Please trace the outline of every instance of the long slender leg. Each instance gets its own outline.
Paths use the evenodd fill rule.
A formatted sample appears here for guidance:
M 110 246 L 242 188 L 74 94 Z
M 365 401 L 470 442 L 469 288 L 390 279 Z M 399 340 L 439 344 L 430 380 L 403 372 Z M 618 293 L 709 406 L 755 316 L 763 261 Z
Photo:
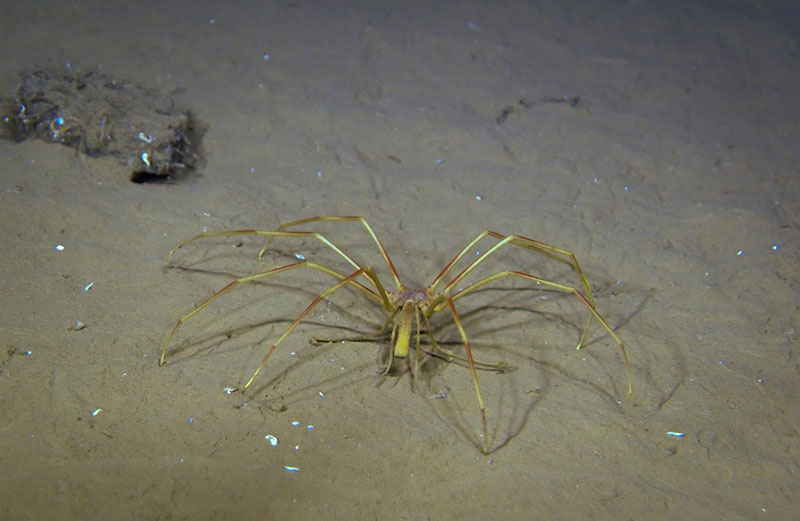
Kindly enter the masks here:
M 488 235 L 488 231 L 483 231 L 473 239 L 449 261 L 428 287 L 429 291 L 434 292 L 436 288 L 445 276 L 461 258 L 479 242 Z
M 628 397 L 632 396 L 632 373 L 624 343 L 597 311 L 594 303 L 575 288 L 547 280 L 537 276 L 518 271 L 508 270 L 498 272 L 482 279 L 474 283 L 462 290 L 447 298 L 448 305 L 451 300 L 456 300 L 465 296 L 488 284 L 500 279 L 511 276 L 518 277 L 528 281 L 532 281 L 544 286 L 552 288 L 558 291 L 575 295 L 591 312 L 591 316 L 598 320 L 598 321 L 619 346 L 622 357 L 626 367 L 628 382 Z M 440 304 L 437 309 L 443 309 L 445 304 Z M 578 345 L 578 349 L 582 348 L 582 343 Z
M 572 252 L 520 235 L 505 235 L 488 229 L 479 234 L 457 253 L 439 274 L 435 278 L 428 288 L 432 292 L 460 259 L 465 255 L 477 244 L 486 237 L 490 237 L 500 240 L 504 244 L 496 244 L 482 255 L 479 259 L 472 261 L 468 267 L 456 276 L 447 286 L 455 285 L 486 257 L 507 243 L 533 250 L 548 257 L 568 265 L 581 275 L 582 283 L 585 278 L 576 257 Z
M 431 342 L 432 356 L 438 356 L 445 359 L 454 359 L 460 362 L 468 363 L 468 358 L 457 354 L 447 349 L 442 348 L 435 339 L 435 333 L 430 323 L 429 317 L 426 313 L 422 313 L 423 320 L 425 324 L 426 332 Z M 474 359 L 474 364 L 477 369 L 500 372 L 506 371 L 509 367 L 508 363 L 504 362 L 485 362 Z
M 356 342 L 363 342 L 374 341 L 385 333 L 389 328 L 400 309 L 401 308 L 396 308 L 389 316 L 378 330 L 374 332 L 354 337 L 330 338 L 311 337 L 314 342 L 325 343 Z
M 559 248 L 520 235 L 505 235 L 488 230 L 481 233 L 456 255 L 434 281 L 431 287 L 431 291 L 463 256 L 470 249 L 484 238 L 488 236 L 499 240 L 482 255 L 471 262 L 448 283 L 440 293 L 442 299 L 475 268 L 500 249 L 509 244 L 533 251 L 569 266 L 576 272 L 580 280 L 587 298 L 594 308 L 595 302 L 590 283 L 584 274 L 575 255 L 570 251 Z M 586 341 L 593 316 L 589 315 L 577 347 L 580 348 Z M 441 300 L 438 302 L 434 302 L 434 306 L 440 304 Z
M 305 261 L 276 268 L 263 272 L 234 280 L 209 297 L 197 307 L 179 319 L 164 343 L 159 361 L 159 366 L 163 366 L 169 345 L 179 329 L 186 321 L 204 309 L 218 298 L 235 287 L 280 273 L 303 267 L 313 269 L 327 274 L 341 281 L 347 279 L 348 283 L 360 290 L 370 297 L 380 302 L 381 298 L 370 289 L 354 280 L 331 269 L 309 261 Z M 360 268 L 359 273 L 364 269 Z
M 488 230 L 469 243 L 451 262 L 449 267 L 456 262 L 473 246 L 487 235 L 500 240 L 479 257 L 471 262 L 449 282 L 445 286 L 441 293 L 447 293 L 465 277 L 488 257 L 503 247 L 509 244 L 532 250 L 569 266 L 577 273 L 590 301 L 594 304 L 591 287 L 581 268 L 574 254 L 570 251 L 559 248 L 520 235 L 505 235 Z M 437 282 L 450 269 L 446 268 L 435 281 Z
M 357 221 L 361 223 L 377 246 L 389 269 L 395 281 L 398 290 L 405 288 L 400 280 L 396 270 L 385 248 L 372 228 L 364 218 L 359 216 L 317 216 L 303 219 L 302 219 L 281 224 L 276 231 L 281 232 L 287 228 L 313 222 L 348 222 Z M 259 259 L 264 253 L 272 237 L 269 237 L 265 242 L 264 246 L 259 254 Z
M 252 229 L 235 230 L 214 232 L 205 232 L 189 238 L 180 243 L 171 250 L 168 255 L 168 261 L 171 261 L 173 255 L 177 250 L 190 243 L 203 238 L 226 237 L 245 235 L 265 236 L 269 240 L 274 237 L 304 237 L 316 239 L 339 255 L 356 269 L 364 268 L 362 274 L 375 286 L 377 291 L 380 295 L 382 303 L 387 311 L 392 309 L 386 292 L 382 284 L 375 274 L 373 269 L 359 264 L 333 243 L 321 234 L 316 232 L 300 231 L 272 231 Z M 266 243 L 259 255 L 259 259 L 266 248 Z
M 464 344 L 465 349 L 476 393 L 481 416 L 483 439 L 483 453 L 488 454 L 488 432 L 485 407 L 482 395 L 478 381 L 477 373 L 468 339 L 457 312 L 454 305 L 452 298 L 448 297 L 447 303 Z
M 350 283 L 364 272 L 364 268 L 360 268 L 344 278 L 315 298 L 312 301 L 305 309 L 283 333 L 270 347 L 257 368 L 253 374 L 244 386 L 243 391 L 248 389 L 265 365 L 269 357 L 279 345 L 313 309 L 317 304 L 339 289 Z

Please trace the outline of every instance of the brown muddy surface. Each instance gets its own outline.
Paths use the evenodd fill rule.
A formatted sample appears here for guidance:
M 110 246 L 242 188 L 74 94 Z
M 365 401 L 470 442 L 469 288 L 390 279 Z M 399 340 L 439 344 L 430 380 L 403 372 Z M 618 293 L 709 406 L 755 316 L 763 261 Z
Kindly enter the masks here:
M 194 177 L 171 184 L 132 184 L 129 167 L 40 141 L 0 142 L 0 270 L 3 296 L 0 311 L 0 519 L 789 519 L 798 509 L 800 460 L 797 350 L 800 321 L 800 113 L 799 12 L 788 2 L 689 2 L 656 8 L 645 2 L 452 2 L 301 2 L 79 2 L 23 3 L 3 9 L 0 52 L 3 94 L 10 96 L 21 72 L 44 67 L 92 69 L 164 90 L 186 87 L 178 97 L 209 126 L 203 142 L 206 164 Z M 225 392 L 246 382 L 271 344 L 312 299 L 334 283 L 314 270 L 295 270 L 234 289 L 186 322 L 159 368 L 160 349 L 176 320 L 235 278 L 295 262 L 298 255 L 345 273 L 351 267 L 318 241 L 286 237 L 257 260 L 262 241 L 246 237 L 204 239 L 179 250 L 170 269 L 166 254 L 179 242 L 202 231 L 245 228 L 274 229 L 279 223 L 316 215 L 363 215 L 375 229 L 407 285 L 426 285 L 469 240 L 485 229 L 521 234 L 574 252 L 593 285 L 599 312 L 627 345 L 634 393 L 627 399 L 625 368 L 616 343 L 595 321 L 584 350 L 574 350 L 589 311 L 578 299 L 506 277 L 456 302 L 477 359 L 509 363 L 514 372 L 477 372 L 487 409 L 490 454 L 481 454 L 480 419 L 469 369 L 429 359 L 414 378 L 406 371 L 383 377 L 386 341 L 311 345 L 311 338 L 357 336 L 376 330 L 386 317 L 379 306 L 350 287 L 329 295 L 278 348 L 247 394 Z M 499 270 L 519 270 L 572 286 L 581 284 L 570 270 L 532 251 L 510 247 L 491 255 L 463 286 Z M 365 229 L 351 222 L 299 226 L 321 232 L 359 262 L 375 266 L 385 285 L 395 283 Z M 458 333 L 445 311 L 433 315 L 439 341 L 461 351 Z M 489 239 L 466 254 L 468 260 L 489 248 Z

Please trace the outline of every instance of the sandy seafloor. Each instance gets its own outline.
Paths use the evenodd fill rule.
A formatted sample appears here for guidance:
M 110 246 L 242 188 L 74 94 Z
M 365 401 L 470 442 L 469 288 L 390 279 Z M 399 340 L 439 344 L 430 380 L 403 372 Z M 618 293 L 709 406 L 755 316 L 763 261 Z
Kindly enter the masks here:
M 175 100 L 193 109 L 208 128 L 203 144 L 206 163 L 193 177 L 173 184 L 132 184 L 129 167 L 41 141 L 0 142 L 0 271 L 3 286 L 0 313 L 0 519 L 57 519 L 790 519 L 800 511 L 799 369 L 800 217 L 800 11 L 789 2 L 595 2 L 298 2 L 18 2 L 3 8 L 0 54 L 3 96 L 11 95 L 21 72 L 44 67 L 93 70 L 160 89 L 186 88 Z M 615 343 L 595 322 L 586 349 L 574 350 L 587 312 L 578 300 L 505 279 L 457 302 L 477 358 L 512 364 L 515 372 L 478 374 L 488 413 L 490 455 L 480 453 L 480 422 L 470 372 L 457 364 L 425 363 L 417 375 L 380 376 L 387 345 L 380 342 L 312 346 L 311 336 L 350 336 L 375 330 L 383 318 L 380 308 L 351 288 L 332 295 L 277 350 L 247 396 L 223 391 L 245 382 L 272 341 L 332 279 L 314 271 L 296 271 L 232 291 L 186 323 L 161 369 L 156 365 L 162 343 L 176 320 L 233 278 L 295 261 L 295 253 L 344 272 L 349 267 L 314 240 L 286 239 L 257 261 L 261 241 L 237 238 L 199 242 L 179 251 L 174 261 L 187 269 L 165 269 L 170 248 L 203 229 L 274 228 L 282 221 L 327 214 L 363 215 L 373 225 L 408 285 L 427 285 L 462 246 L 483 229 L 521 234 L 574 251 L 596 290 L 597 308 L 626 343 L 633 374 L 634 394 L 626 399 L 625 368 Z M 511 247 L 491 256 L 474 277 L 509 268 L 576 285 L 575 276 L 532 252 Z M 372 242 L 357 224 L 327 224 L 300 228 L 318 230 L 394 285 Z M 457 332 L 445 312 L 435 315 L 440 339 L 458 351 Z M 578 97 L 578 105 L 551 101 Z

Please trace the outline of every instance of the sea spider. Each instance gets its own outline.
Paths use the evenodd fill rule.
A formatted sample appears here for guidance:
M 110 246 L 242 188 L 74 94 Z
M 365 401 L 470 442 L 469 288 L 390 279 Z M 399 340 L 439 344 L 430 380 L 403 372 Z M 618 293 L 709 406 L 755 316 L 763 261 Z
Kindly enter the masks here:
M 415 361 L 412 375 L 417 372 L 421 347 L 420 338 L 423 332 L 430 338 L 430 353 L 446 360 L 459 360 L 465 363 L 470 369 L 479 407 L 482 427 L 482 451 L 488 453 L 488 434 L 485 404 L 479 384 L 476 368 L 502 369 L 505 365 L 477 362 L 473 357 L 469 341 L 455 306 L 456 301 L 495 281 L 508 277 L 516 277 L 553 290 L 574 295 L 583 303 L 590 313 L 577 347 L 581 348 L 585 342 L 592 319 L 596 319 L 619 346 L 626 367 L 628 380 L 628 397 L 632 392 L 632 374 L 623 342 L 597 311 L 590 284 L 573 253 L 520 235 L 505 235 L 489 230 L 482 231 L 456 254 L 427 287 L 407 287 L 401 281 L 387 252 L 370 225 L 362 216 L 317 216 L 281 224 L 275 231 L 248 229 L 201 233 L 183 241 L 170 251 L 168 257 L 170 262 L 175 251 L 189 243 L 202 238 L 254 235 L 268 237 L 257 257 L 262 257 L 274 237 L 292 237 L 313 238 L 332 250 L 353 267 L 354 271 L 345 274 L 315 262 L 304 260 L 233 280 L 178 320 L 163 345 L 159 365 L 164 365 L 168 348 L 182 324 L 234 287 L 298 268 L 309 268 L 331 276 L 338 281 L 313 299 L 308 305 L 271 345 L 242 390 L 247 390 L 264 367 L 271 354 L 319 303 L 343 287 L 351 285 L 381 306 L 388 314 L 387 320 L 376 333 L 358 339 L 377 338 L 391 327 L 391 348 L 385 374 L 389 372 L 395 359 L 405 359 L 408 355 L 413 333 L 415 337 Z M 500 270 L 459 289 L 456 288 L 469 274 L 501 248 L 510 245 L 527 249 L 569 266 L 579 277 L 583 291 L 524 272 L 513 270 Z M 395 282 L 396 291 L 387 290 L 372 267 L 360 264 L 320 233 L 313 231 L 287 231 L 288 228 L 316 222 L 348 222 L 361 223 L 379 250 Z M 433 313 L 448 309 L 460 336 L 466 356 L 461 356 L 438 345 L 429 320 Z M 445 278 L 468 252 L 487 237 L 498 240 L 494 244 L 446 282 Z

